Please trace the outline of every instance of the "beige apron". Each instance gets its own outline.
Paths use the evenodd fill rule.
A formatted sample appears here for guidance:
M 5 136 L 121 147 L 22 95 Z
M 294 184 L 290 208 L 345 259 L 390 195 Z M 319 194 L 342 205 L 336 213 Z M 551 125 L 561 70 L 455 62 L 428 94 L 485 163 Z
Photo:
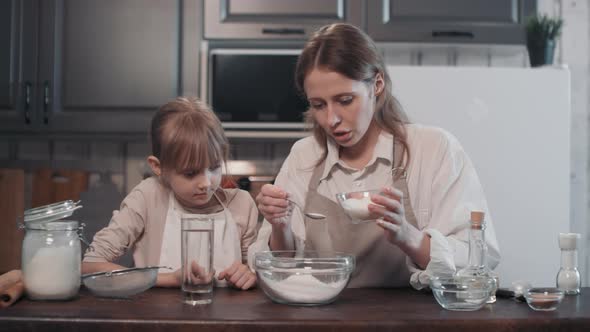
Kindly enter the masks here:
M 328 219 L 317 221 L 305 217 L 306 237 L 305 250 L 332 251 L 337 251 L 354 254 L 356 266 L 348 287 L 401 287 L 408 286 L 411 273 L 407 267 L 406 260 L 407 255 L 398 247 L 387 240 L 383 229 L 374 222 L 368 222 L 357 224 L 352 224 L 339 205 L 335 202 L 317 192 L 317 187 L 324 170 L 325 160 L 314 170 L 309 186 L 305 204 L 305 212 L 310 211 L 320 212 L 326 215 Z M 403 192 L 403 203 L 406 220 L 418 229 L 416 217 L 411 205 L 406 178 L 406 170 L 394 166 L 392 170 L 393 186 Z M 402 158 L 402 149 L 397 140 L 394 144 L 394 156 L 393 165 L 401 164 Z
M 215 270 L 215 277 L 222 271 L 226 269 L 236 261 L 242 262 L 239 231 L 230 211 L 224 208 L 224 210 L 216 213 L 208 214 L 206 216 L 214 219 L 214 223 L 213 266 Z M 169 198 L 169 202 L 161 247 L 159 265 L 172 267 L 174 271 L 181 268 L 181 220 L 180 215 L 187 212 L 179 205 L 171 192 Z M 218 287 L 226 287 L 226 281 L 215 278 L 215 284 Z M 159 272 L 169 272 L 169 270 L 164 270 Z

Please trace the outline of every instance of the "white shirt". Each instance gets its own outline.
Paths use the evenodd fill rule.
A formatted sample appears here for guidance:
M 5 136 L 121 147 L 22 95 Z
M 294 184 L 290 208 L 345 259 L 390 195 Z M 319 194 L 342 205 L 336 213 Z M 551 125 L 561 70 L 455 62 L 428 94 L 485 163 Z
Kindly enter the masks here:
M 431 262 L 426 269 L 431 276 L 442 265 L 454 265 L 457 270 L 468 264 L 468 223 L 471 210 L 484 211 L 487 225 L 485 233 L 488 248 L 487 263 L 492 270 L 499 262 L 500 255 L 492 220 L 481 184 L 471 161 L 455 137 L 443 129 L 415 124 L 411 124 L 406 126 L 410 153 L 410 160 L 407 166 L 407 179 L 410 199 L 419 228 L 431 235 Z M 383 130 L 374 149 L 373 157 L 363 169 L 357 170 L 349 167 L 339 159 L 338 146 L 329 140 L 325 171 L 316 191 L 336 202 L 335 193 L 379 188 L 392 185 L 391 173 L 393 136 Z M 313 137 L 308 137 L 295 142 L 276 179 L 275 184 L 290 194 L 291 198 L 303 206 L 314 166 L 322 155 L 322 148 Z M 302 246 L 305 235 L 303 217 L 300 210 L 295 209 L 289 219 L 298 249 Z M 268 250 L 271 225 L 265 220 L 259 232 L 258 241 L 250 248 L 251 256 L 255 250 Z M 412 262 L 407 262 L 413 274 L 409 281 L 415 288 L 422 288 L 428 280 Z

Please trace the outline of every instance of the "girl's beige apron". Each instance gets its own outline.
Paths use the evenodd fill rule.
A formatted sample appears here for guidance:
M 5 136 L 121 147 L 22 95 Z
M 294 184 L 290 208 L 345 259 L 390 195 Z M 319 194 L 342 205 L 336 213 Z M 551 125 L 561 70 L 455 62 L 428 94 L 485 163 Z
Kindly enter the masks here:
M 214 218 L 214 243 L 213 264 L 215 271 L 215 285 L 218 287 L 226 287 L 226 280 L 217 280 L 218 274 L 230 266 L 236 261 L 241 262 L 242 258 L 241 255 L 240 240 L 237 226 L 231 214 L 228 210 L 224 210 L 216 213 L 206 215 L 207 217 Z M 181 268 L 181 214 L 188 213 L 180 206 L 172 193 L 169 194 L 169 201 L 160 254 L 159 265 L 172 267 L 174 271 Z
M 338 251 L 353 254 L 356 258 L 356 266 L 348 287 L 398 287 L 407 286 L 411 275 L 406 262 L 406 254 L 395 245 L 390 243 L 384 235 L 384 230 L 373 222 L 353 224 L 337 203 L 317 192 L 317 188 L 325 166 L 325 161 L 314 169 L 309 186 L 304 210 L 320 212 L 326 215 L 327 219 L 318 221 L 305 218 L 306 235 L 305 250 L 332 251 Z M 406 171 L 398 167 L 392 168 L 393 186 L 403 192 L 403 203 L 406 220 L 418 229 L 417 221 L 410 201 L 406 179 Z M 402 157 L 402 147 L 395 141 L 393 155 L 393 165 L 401 164 Z M 387 184 L 392 184 L 388 180 Z

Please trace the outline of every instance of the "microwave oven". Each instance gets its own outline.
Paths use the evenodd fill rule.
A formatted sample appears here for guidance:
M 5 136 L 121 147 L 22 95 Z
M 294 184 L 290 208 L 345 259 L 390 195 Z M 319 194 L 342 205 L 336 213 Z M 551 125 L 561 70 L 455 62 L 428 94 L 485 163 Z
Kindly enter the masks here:
M 205 53 L 202 65 L 202 73 L 205 79 L 201 81 L 201 98 L 209 104 L 220 119 L 225 129 L 240 130 L 296 130 L 304 128 L 304 113 L 308 106 L 306 99 L 299 94 L 295 87 L 294 74 L 297 60 L 301 50 L 296 49 L 214 48 Z

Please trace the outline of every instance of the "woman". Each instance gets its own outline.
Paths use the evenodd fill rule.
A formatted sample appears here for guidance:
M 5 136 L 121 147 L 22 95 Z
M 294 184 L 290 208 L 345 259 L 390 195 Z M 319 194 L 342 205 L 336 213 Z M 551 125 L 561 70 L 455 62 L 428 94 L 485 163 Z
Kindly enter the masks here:
M 445 130 L 410 123 L 391 93 L 391 81 L 375 43 L 358 28 L 345 24 L 333 24 L 320 29 L 309 40 L 299 58 L 296 70 L 296 85 L 310 103 L 306 116 L 313 127 L 313 135 L 296 142 L 280 171 L 274 185 L 265 185 L 256 199 L 259 210 L 265 218 L 257 241 L 250 249 L 250 254 L 260 250 L 335 250 L 355 254 L 357 263 L 349 287 L 398 287 L 410 284 L 419 289 L 426 286 L 432 274 L 451 274 L 468 262 L 468 222 L 470 210 L 482 210 L 489 216 L 483 190 L 470 160 L 457 140 Z M 370 212 L 378 217 L 375 222 L 352 224 L 335 201 L 337 193 L 381 188 L 381 193 L 371 196 Z M 499 251 L 492 222 L 488 216 L 487 225 L 488 264 L 492 269 L 499 261 Z M 308 212 L 318 212 L 328 216 L 324 221 L 305 219 L 301 210 L 292 210 L 288 198 L 298 203 Z

